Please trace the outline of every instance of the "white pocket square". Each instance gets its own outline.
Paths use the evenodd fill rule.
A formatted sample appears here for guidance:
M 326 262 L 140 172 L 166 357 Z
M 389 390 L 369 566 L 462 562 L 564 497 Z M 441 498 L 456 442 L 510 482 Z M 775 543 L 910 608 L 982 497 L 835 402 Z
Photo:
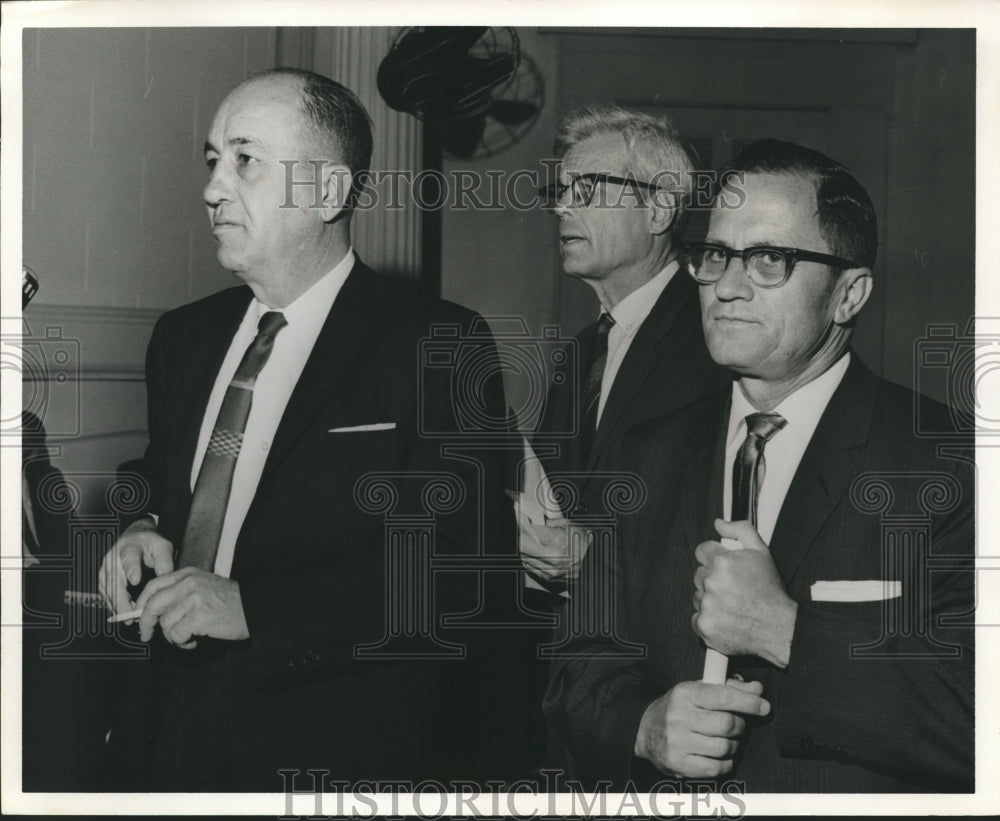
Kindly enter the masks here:
M 886 600 L 902 596 L 901 581 L 876 580 L 870 580 L 818 581 L 811 585 L 810 591 L 812 601 L 841 602 L 865 602 Z
M 392 430 L 397 426 L 395 422 L 380 423 L 341 427 L 329 429 L 327 433 L 347 433 Z

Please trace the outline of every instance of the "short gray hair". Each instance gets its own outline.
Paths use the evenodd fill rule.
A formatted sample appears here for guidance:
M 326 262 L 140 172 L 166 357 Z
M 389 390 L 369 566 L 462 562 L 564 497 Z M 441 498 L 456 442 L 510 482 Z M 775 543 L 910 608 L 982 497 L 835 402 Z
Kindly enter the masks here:
M 672 231 L 678 234 L 683 226 L 683 218 L 691 198 L 693 162 L 673 124 L 667 116 L 615 104 L 606 103 L 585 105 L 569 113 L 557 127 L 554 150 L 556 156 L 561 158 L 576 145 L 594 136 L 619 134 L 625 142 L 625 171 L 641 181 L 658 182 L 667 190 L 679 195 L 675 199 L 678 210 Z M 598 171 L 611 169 L 593 169 Z

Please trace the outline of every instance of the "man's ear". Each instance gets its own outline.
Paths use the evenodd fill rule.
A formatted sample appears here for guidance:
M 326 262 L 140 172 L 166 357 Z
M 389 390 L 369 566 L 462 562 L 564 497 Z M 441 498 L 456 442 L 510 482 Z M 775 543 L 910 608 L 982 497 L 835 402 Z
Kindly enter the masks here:
M 349 206 L 350 195 L 353 183 L 353 176 L 349 168 L 345 165 L 329 163 L 323 166 L 323 199 L 320 211 L 324 222 L 331 223 L 341 216 Z
M 656 235 L 663 234 L 671 230 L 676 225 L 679 209 L 680 197 L 677 193 L 661 189 L 650 192 L 648 203 L 649 224 L 649 233 Z
M 837 287 L 838 299 L 835 309 L 834 320 L 838 325 L 846 325 L 851 323 L 857 316 L 871 295 L 873 284 L 872 269 L 864 267 L 845 270 L 841 273 Z

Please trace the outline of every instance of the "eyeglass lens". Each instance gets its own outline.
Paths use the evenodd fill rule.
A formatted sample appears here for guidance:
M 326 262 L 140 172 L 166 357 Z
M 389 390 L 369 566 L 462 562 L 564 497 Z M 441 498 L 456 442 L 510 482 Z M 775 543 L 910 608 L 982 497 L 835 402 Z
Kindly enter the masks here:
M 788 268 L 788 261 L 785 255 L 775 249 L 758 248 L 748 249 L 742 253 L 713 246 L 692 246 L 688 252 L 688 263 L 693 273 L 702 278 L 716 280 L 722 277 L 732 257 L 742 258 L 752 278 L 762 284 L 772 284 L 784 281 Z

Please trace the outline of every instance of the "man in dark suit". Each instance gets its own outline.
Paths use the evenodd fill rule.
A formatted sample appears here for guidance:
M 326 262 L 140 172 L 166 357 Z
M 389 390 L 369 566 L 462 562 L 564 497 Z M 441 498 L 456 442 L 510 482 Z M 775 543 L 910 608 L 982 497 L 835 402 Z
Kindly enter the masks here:
M 696 286 L 679 268 L 678 241 L 685 225 L 690 196 L 692 163 L 669 119 L 613 104 L 585 106 L 567 116 L 556 131 L 555 154 L 561 158 L 558 184 L 547 192 L 548 205 L 559 218 L 560 249 L 565 273 L 592 286 L 600 301 L 601 316 L 577 337 L 579 379 L 553 383 L 533 445 L 548 476 L 564 475 L 563 487 L 573 487 L 573 504 L 562 512 L 567 519 L 605 513 L 600 482 L 591 479 L 606 466 L 626 428 L 684 406 L 729 382 L 730 376 L 709 358 L 701 328 Z M 582 552 L 569 550 L 566 521 L 559 519 L 542 524 L 521 521 L 521 557 L 534 582 L 558 594 L 578 573 Z M 544 607 L 543 594 L 531 600 Z
M 614 517 L 605 504 L 606 470 L 623 432 L 632 425 L 685 405 L 728 382 L 731 377 L 708 357 L 700 322 L 696 285 L 679 270 L 678 241 L 685 223 L 691 183 L 692 163 L 669 119 L 616 105 L 593 105 L 573 111 L 558 126 L 554 151 L 561 159 L 558 184 L 544 192 L 546 204 L 557 215 L 564 272 L 595 289 L 602 315 L 576 338 L 577 378 L 552 382 L 543 417 L 531 443 L 562 510 L 542 522 L 520 515 L 520 553 L 527 573 L 524 597 L 530 609 L 571 619 L 564 606 L 594 532 L 590 526 Z M 548 663 L 539 663 L 536 689 L 538 709 L 548 680 Z M 527 469 L 523 489 L 529 498 L 540 494 Z M 548 764 L 557 764 L 557 742 L 549 739 Z M 536 734 L 545 734 L 545 721 L 538 714 Z M 540 748 L 546 744 L 540 736 L 535 743 Z
M 854 322 L 870 294 L 877 239 L 874 211 L 867 194 L 846 169 L 816 151 L 767 140 L 747 148 L 728 170 L 740 175 L 744 200 L 738 208 L 716 203 L 706 243 L 686 248 L 686 267 L 698 284 L 706 337 L 711 356 L 741 377 L 733 387 L 668 417 L 639 426 L 626 437 L 620 461 L 646 480 L 650 502 L 623 525 L 622 543 L 610 562 L 585 561 L 583 590 L 612 588 L 616 634 L 640 653 L 628 657 L 599 636 L 576 640 L 554 670 L 545 710 L 569 743 L 583 777 L 647 785 L 661 778 L 733 779 L 752 792 L 851 792 L 958 791 L 974 789 L 973 607 L 974 495 L 970 448 L 944 451 L 914 428 L 915 420 L 933 419 L 930 430 L 946 430 L 947 409 L 874 376 L 849 347 Z M 729 674 L 710 682 L 705 648 L 730 657 Z
M 278 69 L 248 80 L 228 95 L 216 114 L 205 146 L 209 175 L 204 196 L 222 264 L 246 283 L 163 315 L 156 325 L 147 356 L 150 443 L 144 463 L 151 487 L 150 515 L 132 524 L 108 555 L 101 572 L 103 590 L 116 613 L 137 609 L 141 639 L 154 642 L 149 688 L 135 687 L 146 701 L 125 704 L 110 742 L 123 750 L 123 766 L 152 753 L 152 779 L 139 785 L 167 789 L 282 790 L 293 786 L 279 771 L 300 771 L 295 789 L 313 788 L 309 768 L 341 780 L 482 777 L 480 753 L 505 739 L 488 718 L 479 722 L 483 659 L 459 631 L 441 632 L 442 615 L 474 611 L 478 603 L 475 558 L 513 544 L 513 521 L 503 493 L 500 451 L 474 459 L 460 453 L 465 429 L 452 402 L 454 369 L 421 367 L 421 344 L 441 325 L 458 330 L 455 345 L 494 345 L 489 337 L 468 340 L 474 314 L 375 274 L 356 258 L 349 241 L 350 205 L 372 150 L 368 116 L 352 92 L 323 76 Z M 498 369 L 473 402 L 503 419 L 504 406 Z M 155 573 L 132 603 L 127 585 L 136 592 L 144 565 Z M 448 573 L 431 572 L 437 560 L 450 561 Z

